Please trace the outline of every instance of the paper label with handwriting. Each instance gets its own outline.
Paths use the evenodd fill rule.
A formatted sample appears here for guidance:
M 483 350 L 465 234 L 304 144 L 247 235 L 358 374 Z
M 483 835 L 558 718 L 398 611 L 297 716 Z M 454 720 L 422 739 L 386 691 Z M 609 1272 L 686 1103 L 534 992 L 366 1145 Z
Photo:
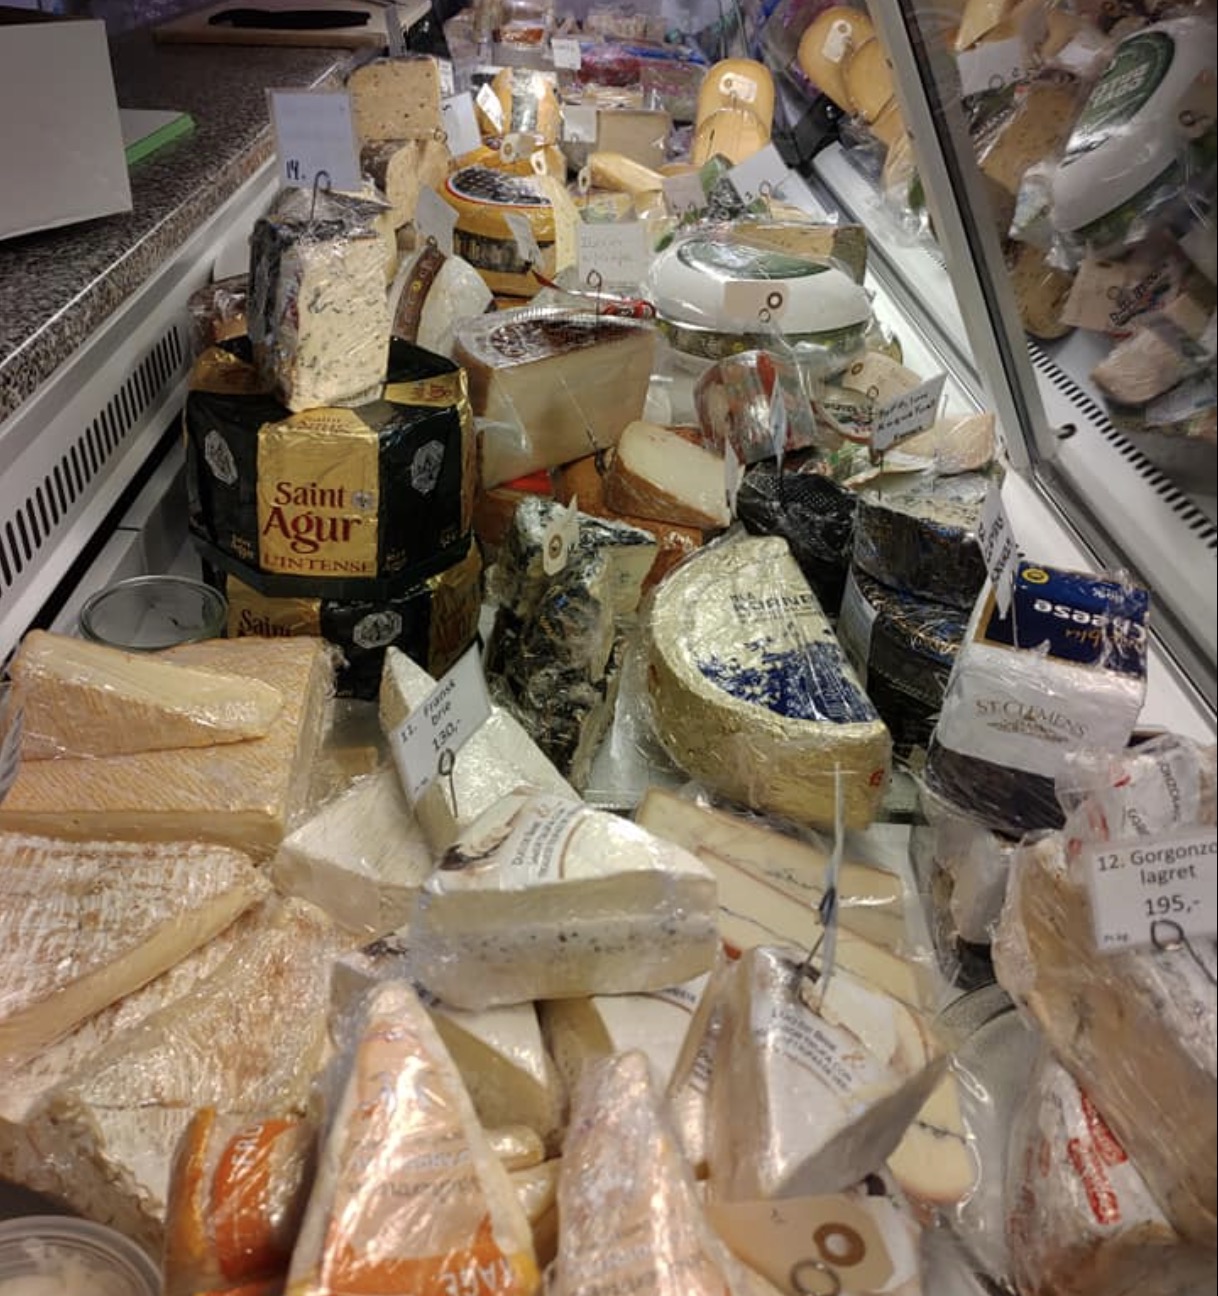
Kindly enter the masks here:
M 672 214 L 678 216 L 694 215 L 706 207 L 707 200 L 700 176 L 696 172 L 665 177 L 663 181 L 663 194 Z
M 581 282 L 587 283 L 594 274 L 599 276 L 601 284 L 636 286 L 646 277 L 650 261 L 646 225 L 639 221 L 609 223 L 581 223 L 578 229 L 578 269 Z
M 469 830 L 448 852 L 428 886 L 430 890 L 446 893 L 485 889 L 491 878 L 496 889 L 506 891 L 524 890 L 539 883 L 561 882 L 565 877 L 569 843 L 582 822 L 593 812 L 585 803 L 551 795 L 513 795 L 505 798 L 479 821 L 478 834 Z
M 1022 80 L 1026 75 L 1026 63 L 1024 41 L 1017 36 L 1005 40 L 984 42 L 957 54 L 957 65 L 961 81 L 961 94 L 966 98 L 977 94 L 1001 89 L 1005 86 Z
M 585 105 L 565 105 L 562 110 L 562 136 L 565 141 L 596 144 L 598 133 L 598 110 L 595 106 Z
M 268 95 L 281 186 L 311 188 L 322 173 L 327 177 L 330 190 L 358 191 L 361 181 L 357 139 L 349 94 L 345 92 L 269 90 Z
M 453 255 L 453 235 L 458 213 L 430 187 L 425 187 L 420 190 L 416 206 L 415 225 L 417 233 L 424 241 L 433 240 L 440 251 L 446 256 Z
M 1096 947 L 1103 952 L 1164 946 L 1173 947 L 1179 939 L 1208 938 L 1218 935 L 1218 832 L 1211 826 L 1184 833 L 1105 842 L 1089 847 L 1085 856 Z
M 582 57 L 580 43 L 578 39 L 570 37 L 556 37 L 551 39 L 551 51 L 554 67 L 560 69 L 579 70 L 582 65 Z
M 749 203 L 764 195 L 777 193 L 789 176 L 790 170 L 773 144 L 769 143 L 760 150 L 732 168 L 727 174 L 727 178 L 742 200 Z
M 931 426 L 936 421 L 946 377 L 941 372 L 908 391 L 897 395 L 879 406 L 875 412 L 872 427 L 871 443 L 874 450 L 882 452 L 901 439 Z
M 1020 560 L 1020 553 L 1002 501 L 1001 486 L 996 482 L 990 483 L 976 531 L 986 569 L 994 588 L 999 611 L 1004 620 L 1010 611 L 1015 576 Z
M 441 105 L 442 118 L 447 137 L 448 150 L 454 158 L 459 158 L 481 147 L 481 136 L 471 96 L 467 91 L 457 95 L 442 100 Z
M 432 691 L 390 735 L 390 747 L 401 778 L 412 802 L 416 802 L 439 776 L 444 759 L 459 759 L 460 748 L 491 715 L 491 707 L 478 649 L 475 645 L 440 680 Z

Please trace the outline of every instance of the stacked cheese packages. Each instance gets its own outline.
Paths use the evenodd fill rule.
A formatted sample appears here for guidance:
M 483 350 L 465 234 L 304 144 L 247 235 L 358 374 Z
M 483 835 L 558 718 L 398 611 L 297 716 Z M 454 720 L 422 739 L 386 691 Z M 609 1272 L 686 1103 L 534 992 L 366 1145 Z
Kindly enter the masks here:
M 436 671 L 445 670 L 473 640 L 481 599 L 481 559 L 471 531 L 476 449 L 463 372 L 443 357 L 392 335 L 387 288 L 397 261 L 396 226 L 413 213 L 413 199 L 403 188 L 447 167 L 447 151 L 433 135 L 439 125 L 439 86 L 435 60 L 419 59 L 361 68 L 363 78 L 391 77 L 393 93 L 382 96 L 393 111 L 372 112 L 367 97 L 353 96 L 359 128 L 378 162 L 373 169 L 391 194 L 390 212 L 380 200 L 316 190 L 285 189 L 252 236 L 248 315 L 249 335 L 208 349 L 196 360 L 185 415 L 191 529 L 206 564 L 229 599 L 229 634 L 323 636 L 343 649 L 339 691 L 367 698 L 375 695 L 386 645 L 396 644 Z

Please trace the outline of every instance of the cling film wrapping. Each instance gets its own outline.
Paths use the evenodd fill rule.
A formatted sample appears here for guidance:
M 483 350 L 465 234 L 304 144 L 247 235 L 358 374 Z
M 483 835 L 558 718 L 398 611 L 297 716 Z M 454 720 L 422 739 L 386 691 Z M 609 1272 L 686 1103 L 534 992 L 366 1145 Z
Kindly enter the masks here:
M 292 1260 L 287 1290 L 290 1296 L 373 1296 L 377 1293 L 471 1291 L 483 1296 L 531 1296 L 541 1288 L 530 1228 L 506 1172 L 487 1143 L 455 1065 L 413 989 L 405 982 L 388 982 L 372 987 L 347 1025 L 351 1039 L 343 1057 L 316 1179 Z
M 258 387 L 240 347 L 211 349 L 195 366 L 185 416 L 191 530 L 208 560 L 266 595 L 374 599 L 397 595 L 464 556 L 471 522 L 476 453 L 463 373 L 450 362 L 396 339 L 390 347 L 387 381 L 379 399 L 353 409 L 323 408 L 292 414 Z

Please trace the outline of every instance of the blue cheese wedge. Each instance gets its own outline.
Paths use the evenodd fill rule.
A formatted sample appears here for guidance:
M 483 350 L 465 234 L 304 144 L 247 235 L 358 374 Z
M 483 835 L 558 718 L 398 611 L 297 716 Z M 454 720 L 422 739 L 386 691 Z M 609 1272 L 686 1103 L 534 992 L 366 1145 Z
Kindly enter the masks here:
M 803 822 L 830 824 L 834 821 L 835 772 L 840 770 L 846 825 L 864 828 L 875 815 L 888 779 L 891 753 L 889 734 L 849 665 L 812 590 L 780 537 L 745 537 L 706 549 L 673 571 L 656 590 L 647 629 L 648 681 L 656 732 L 681 769 L 726 796 L 755 808 Z
M 691 854 L 614 815 L 554 795 L 506 795 L 459 838 L 421 891 L 410 924 L 420 980 L 432 993 L 453 1006 L 475 1010 L 498 1004 L 661 989 L 708 971 L 718 947 L 714 876 Z

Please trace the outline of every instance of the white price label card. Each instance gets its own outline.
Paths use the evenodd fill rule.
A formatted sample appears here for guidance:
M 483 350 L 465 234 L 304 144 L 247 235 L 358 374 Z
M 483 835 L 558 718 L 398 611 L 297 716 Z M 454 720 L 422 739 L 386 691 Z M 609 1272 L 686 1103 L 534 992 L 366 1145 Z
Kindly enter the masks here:
M 402 781 L 412 802 L 416 802 L 431 785 L 449 771 L 461 747 L 491 715 L 491 705 L 482 669 L 479 648 L 475 645 L 442 677 L 433 690 L 390 735 L 390 746 Z
M 520 259 L 528 265 L 540 267 L 542 259 L 540 249 L 534 232 L 527 218 L 519 213 L 508 213 L 503 217 L 513 236 Z
M 503 107 L 489 83 L 481 86 L 477 93 L 475 102 L 489 120 L 495 133 L 499 135 L 503 134 L 505 126 Z
M 592 105 L 572 105 L 564 105 L 562 112 L 562 134 L 565 141 L 589 143 L 595 145 L 598 135 L 598 109 Z
M 636 286 L 646 277 L 650 262 L 646 225 L 639 221 L 608 223 L 581 223 L 578 230 L 577 266 L 581 283 L 589 283 L 592 276 L 599 275 L 601 284 Z
M 456 92 L 455 78 L 453 64 L 451 60 L 440 58 L 437 62 L 439 74 L 441 97 L 452 97 Z
M 983 506 L 977 529 L 978 539 L 987 572 L 994 586 L 1000 614 L 1005 619 L 1010 609 L 1015 573 L 1021 556 L 1002 502 L 1000 484 L 991 481 Z
M 554 67 L 559 69 L 578 70 L 582 65 L 582 57 L 579 39 L 568 37 L 554 37 L 551 41 L 551 53 Z
M 449 152 L 455 159 L 479 148 L 482 142 L 472 98 L 468 92 L 463 93 L 441 100 L 441 111 Z
M 726 316 L 734 321 L 743 321 L 755 320 L 762 324 L 767 324 L 780 320 L 787 304 L 787 292 L 781 284 L 763 280 L 729 280 L 724 284 L 723 305 Z
M 791 170 L 781 186 L 777 196 L 784 202 L 795 207 L 810 217 L 813 221 L 829 223 L 830 217 L 824 206 L 818 201 L 803 178 Z
M 946 377 L 943 372 L 880 405 L 876 411 L 872 426 L 871 445 L 875 451 L 882 452 L 902 438 L 929 427 L 936 421 Z
M 776 194 L 788 178 L 790 171 L 773 144 L 769 143 L 759 151 L 729 170 L 726 176 L 741 199 L 749 203 L 762 196 Z
M 663 194 L 672 214 L 679 217 L 694 214 L 704 209 L 707 205 L 707 200 L 700 176 L 694 172 L 686 174 L 664 177 L 663 182 Z
M 362 186 L 357 139 L 348 93 L 339 91 L 297 91 L 269 90 L 268 94 L 281 184 L 286 187 L 311 188 L 320 173 L 327 174 L 330 189 L 352 191 Z
M 573 496 L 568 505 L 557 509 L 544 534 L 542 552 L 543 570 L 546 575 L 556 575 L 564 569 L 579 540 L 578 499 Z
M 988 91 L 997 90 L 1022 78 L 1025 74 L 1024 44 L 1021 38 L 1013 37 L 999 41 L 985 41 L 957 55 L 957 65 L 960 77 L 962 97 L 967 97 Z
M 1103 843 L 1089 847 L 1085 858 L 1091 899 L 1095 942 L 1101 952 L 1154 947 L 1174 947 L 1181 939 L 1213 937 L 1218 931 L 1218 837 L 1213 826 L 1169 837 L 1157 836 Z
M 417 201 L 414 224 L 419 235 L 424 241 L 433 239 L 440 252 L 447 256 L 453 255 L 454 248 L 453 237 L 458 213 L 430 186 L 421 189 Z
M 742 475 L 742 466 L 733 446 L 729 443 L 725 444 L 724 461 L 726 503 L 730 515 L 735 518 L 737 501 Z

